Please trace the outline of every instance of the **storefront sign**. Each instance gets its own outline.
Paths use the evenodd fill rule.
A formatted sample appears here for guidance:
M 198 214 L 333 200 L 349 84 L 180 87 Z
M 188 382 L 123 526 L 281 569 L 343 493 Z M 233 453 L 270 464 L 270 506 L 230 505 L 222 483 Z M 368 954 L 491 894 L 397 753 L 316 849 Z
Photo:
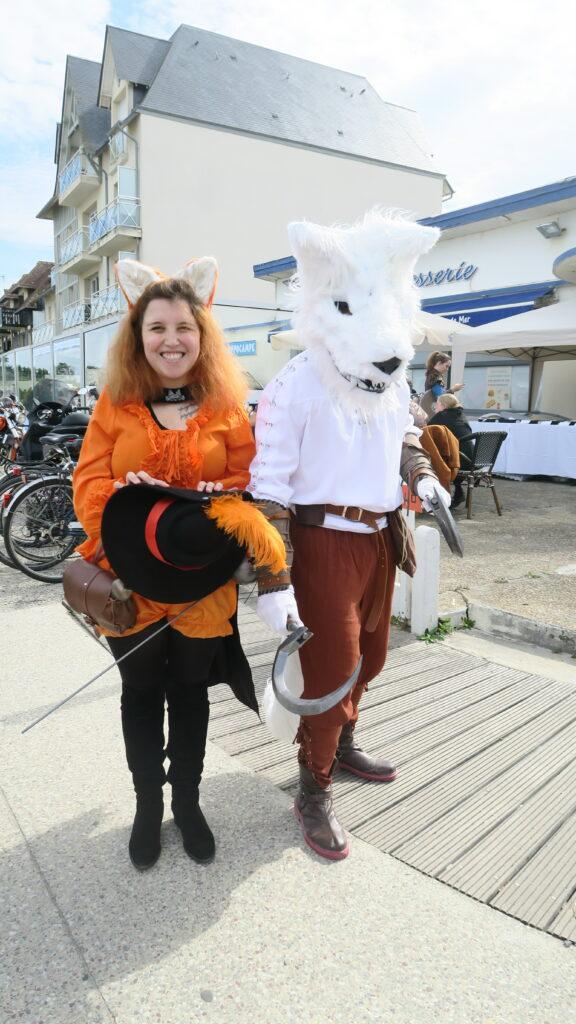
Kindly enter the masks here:
M 31 309 L 12 310 L 2 308 L 1 313 L 1 323 L 2 327 L 31 327 L 33 322 L 33 314 Z
M 533 308 L 532 304 L 528 305 L 520 305 L 489 309 L 474 310 L 460 313 L 456 312 L 441 314 L 444 318 L 454 320 L 467 326 L 475 327 L 487 323 L 519 314 L 524 313 Z
M 512 366 L 493 366 L 486 369 L 486 396 L 485 407 L 486 409 L 495 411 L 503 409 L 510 409 L 511 405 Z
M 414 281 L 417 287 L 425 287 L 433 285 L 438 285 L 447 282 L 470 280 L 478 270 L 477 266 L 462 261 L 458 268 L 454 269 L 449 267 L 435 271 L 428 271 L 414 275 Z
M 230 350 L 237 356 L 251 356 L 256 355 L 257 349 L 257 344 L 256 340 L 250 340 L 246 341 L 233 341 L 228 343 Z

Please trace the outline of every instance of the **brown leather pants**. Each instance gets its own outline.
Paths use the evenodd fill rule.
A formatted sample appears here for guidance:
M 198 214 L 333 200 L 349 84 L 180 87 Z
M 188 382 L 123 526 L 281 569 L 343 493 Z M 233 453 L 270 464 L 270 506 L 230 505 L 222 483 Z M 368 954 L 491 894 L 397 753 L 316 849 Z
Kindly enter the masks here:
M 359 701 L 368 683 L 381 671 L 386 659 L 395 573 L 394 553 L 388 529 L 368 534 L 300 525 L 292 519 L 291 532 L 294 551 L 292 578 L 300 616 L 315 636 L 301 649 L 300 657 L 304 681 L 304 698 L 318 697 L 334 690 L 351 675 L 361 654 L 364 661 L 358 681 L 346 699 L 324 714 L 301 719 L 297 740 L 300 745 L 298 760 L 312 771 L 318 783 L 328 786 L 341 730 L 344 724 L 357 721 Z M 368 631 L 366 625 L 376 592 L 385 586 L 381 614 L 375 629 Z

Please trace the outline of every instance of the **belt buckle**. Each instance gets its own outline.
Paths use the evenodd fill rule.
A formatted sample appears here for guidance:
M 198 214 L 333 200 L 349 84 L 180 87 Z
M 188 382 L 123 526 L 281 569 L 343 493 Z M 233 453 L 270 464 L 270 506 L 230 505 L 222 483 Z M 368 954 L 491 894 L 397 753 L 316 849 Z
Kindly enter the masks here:
M 362 521 L 363 509 L 356 506 L 345 506 L 343 511 L 342 516 L 350 521 L 359 523 Z M 351 508 L 355 508 L 357 512 L 357 517 L 353 518 L 346 514 Z

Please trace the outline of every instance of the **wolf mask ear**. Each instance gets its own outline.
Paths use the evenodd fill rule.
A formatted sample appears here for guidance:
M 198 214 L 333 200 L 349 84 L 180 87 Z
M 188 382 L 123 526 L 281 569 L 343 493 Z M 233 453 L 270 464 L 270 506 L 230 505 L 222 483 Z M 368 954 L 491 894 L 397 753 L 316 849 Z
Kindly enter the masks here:
M 304 221 L 290 223 L 287 228 L 288 235 L 292 250 L 298 264 L 298 275 L 307 288 L 313 290 L 326 288 L 328 290 L 338 288 L 342 278 L 349 270 L 346 254 L 342 241 L 342 231 L 337 227 L 327 227 Z
M 396 264 L 412 271 L 419 258 L 431 250 L 439 239 L 441 232 L 437 227 L 424 226 L 414 222 L 407 221 L 399 225 L 395 225 L 396 229 L 395 243 L 396 251 L 393 258 Z
M 218 277 L 218 265 L 216 259 L 208 256 L 194 259 L 187 263 L 185 267 L 173 276 L 187 281 L 202 304 L 207 307 L 211 306 L 213 301 Z
M 117 260 L 114 270 L 118 283 L 129 305 L 134 306 L 142 293 L 148 285 L 164 279 L 163 275 L 153 268 L 135 260 L 127 259 Z

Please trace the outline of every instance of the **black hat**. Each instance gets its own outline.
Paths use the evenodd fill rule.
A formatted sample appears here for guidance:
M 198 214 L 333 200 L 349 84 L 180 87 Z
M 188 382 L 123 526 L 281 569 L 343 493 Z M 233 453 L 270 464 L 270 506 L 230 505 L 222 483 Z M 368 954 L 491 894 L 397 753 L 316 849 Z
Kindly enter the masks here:
M 114 493 L 106 504 L 103 515 L 101 537 L 104 550 L 112 569 L 128 588 L 148 599 L 169 603 L 181 603 L 202 599 L 230 580 L 249 550 L 258 565 L 273 565 L 275 573 L 286 566 L 281 536 L 268 522 L 247 492 L 218 492 L 208 495 L 199 491 L 143 484 L 125 486 Z

